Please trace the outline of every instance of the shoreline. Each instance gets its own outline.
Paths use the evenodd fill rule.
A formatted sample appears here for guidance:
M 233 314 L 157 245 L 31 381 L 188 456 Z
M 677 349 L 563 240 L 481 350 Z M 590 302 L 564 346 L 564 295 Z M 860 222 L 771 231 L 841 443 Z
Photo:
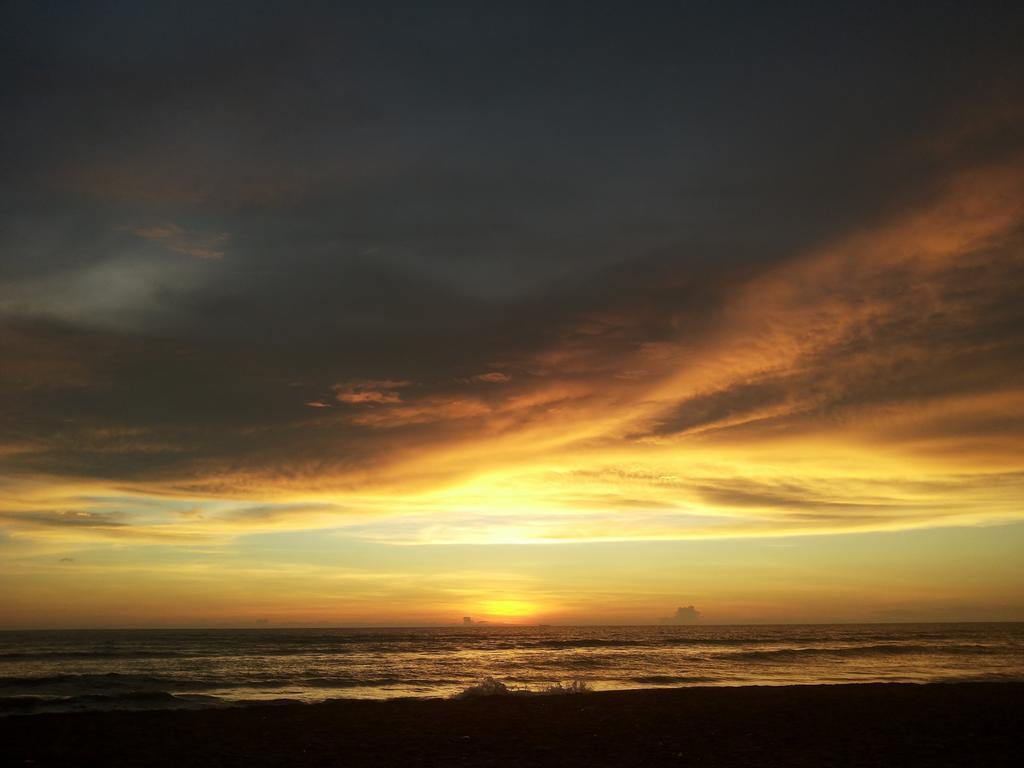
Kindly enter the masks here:
M 1023 682 L 965 682 L 961 683 L 860 683 L 823 685 L 661 688 L 554 695 L 490 696 L 462 700 L 417 698 L 380 700 L 338 699 L 316 704 L 282 703 L 193 710 L 112 711 L 13 715 L 0 719 L 0 743 L 4 744 L 1 766 L 228 766 L 549 765 L 572 766 L 694 765 L 711 766 L 1012 765 L 1019 759 L 1019 708 L 1024 699 Z
M 978 678 L 954 680 L 867 680 L 859 682 L 841 681 L 796 683 L 752 682 L 731 683 L 689 682 L 674 684 L 639 685 L 628 688 L 586 688 L 581 693 L 567 690 L 553 690 L 552 686 L 531 688 L 510 686 L 503 692 L 476 692 L 481 686 L 472 686 L 448 695 L 438 693 L 353 696 L 342 695 L 311 700 L 287 696 L 250 698 L 231 698 L 201 693 L 173 693 L 161 690 L 145 690 L 110 693 L 72 694 L 64 697 L 41 697 L 28 694 L 0 697 L 0 722 L 12 717 L 36 717 L 46 715 L 117 714 L 140 712 L 199 712 L 232 709 L 295 707 L 303 708 L 360 703 L 475 701 L 493 698 L 546 698 L 569 695 L 639 694 L 653 692 L 704 689 L 791 689 L 878 686 L 939 686 L 985 684 L 1024 684 L 1024 678 Z

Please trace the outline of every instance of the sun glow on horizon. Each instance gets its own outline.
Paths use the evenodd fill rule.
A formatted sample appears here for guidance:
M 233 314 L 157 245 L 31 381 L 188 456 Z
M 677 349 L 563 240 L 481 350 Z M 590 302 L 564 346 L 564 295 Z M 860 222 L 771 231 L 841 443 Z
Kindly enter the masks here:
M 536 603 L 523 599 L 503 598 L 486 600 L 480 603 L 480 615 L 489 620 L 497 620 L 521 623 L 534 619 L 541 610 Z

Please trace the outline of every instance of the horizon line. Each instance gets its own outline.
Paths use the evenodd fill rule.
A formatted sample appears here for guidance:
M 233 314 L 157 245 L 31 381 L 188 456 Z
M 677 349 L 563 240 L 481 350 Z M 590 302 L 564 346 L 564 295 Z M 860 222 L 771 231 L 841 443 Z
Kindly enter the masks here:
M 194 631 L 217 630 L 253 630 L 380 629 L 488 628 L 492 627 L 505 628 L 515 627 L 524 628 L 638 628 L 643 627 L 690 628 L 835 626 L 922 625 L 1001 624 L 1024 624 L 1024 620 L 1005 620 L 912 621 L 908 620 L 880 621 L 767 622 L 698 623 L 682 624 L 665 622 L 643 623 L 518 623 L 485 621 L 471 624 L 451 623 L 404 624 L 269 624 L 224 625 L 76 626 L 9 627 L 0 628 L 0 632 L 94 631 Z

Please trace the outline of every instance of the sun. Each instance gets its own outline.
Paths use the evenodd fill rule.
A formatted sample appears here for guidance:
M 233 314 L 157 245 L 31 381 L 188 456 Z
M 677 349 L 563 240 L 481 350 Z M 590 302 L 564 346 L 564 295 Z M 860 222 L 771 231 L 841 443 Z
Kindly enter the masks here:
M 481 613 L 494 619 L 507 620 L 523 620 L 534 616 L 538 610 L 538 606 L 534 603 L 528 601 L 516 599 L 496 599 L 481 602 Z

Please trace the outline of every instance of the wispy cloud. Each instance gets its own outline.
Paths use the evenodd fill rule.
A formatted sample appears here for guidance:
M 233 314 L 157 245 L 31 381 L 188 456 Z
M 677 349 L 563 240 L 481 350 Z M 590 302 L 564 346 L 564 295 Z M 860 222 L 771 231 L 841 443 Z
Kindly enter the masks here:
M 410 386 L 413 382 L 407 381 L 385 380 L 357 380 L 334 385 L 335 398 L 340 402 L 350 404 L 393 404 L 402 402 L 400 390 Z
M 471 378 L 475 381 L 496 384 L 501 384 L 506 383 L 511 380 L 511 376 L 509 374 L 498 371 L 477 374 Z
M 157 225 L 135 227 L 130 230 L 135 235 L 146 240 L 153 241 L 174 252 L 200 259 L 219 259 L 225 255 L 227 246 L 230 241 L 230 235 L 224 232 L 204 233 L 188 230 L 174 223 L 166 222 Z

